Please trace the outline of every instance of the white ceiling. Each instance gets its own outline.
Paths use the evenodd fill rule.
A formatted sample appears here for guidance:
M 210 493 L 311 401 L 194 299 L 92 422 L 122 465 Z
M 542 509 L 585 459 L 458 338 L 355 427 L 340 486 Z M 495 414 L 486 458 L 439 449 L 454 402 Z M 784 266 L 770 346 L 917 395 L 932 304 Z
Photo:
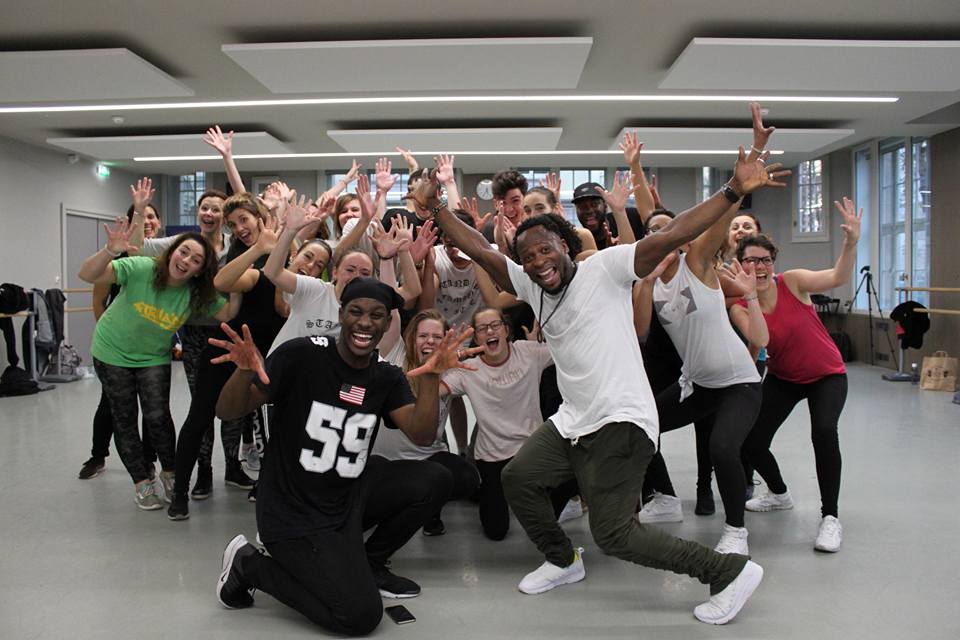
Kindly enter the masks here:
M 358 153 L 374 153 L 391 152 L 397 147 L 418 149 L 425 153 L 442 151 L 452 153 L 471 151 L 484 151 L 507 150 L 517 151 L 534 150 L 556 150 L 563 128 L 489 128 L 466 129 L 383 129 L 361 130 L 328 130 L 328 135 L 346 151 Z
M 104 160 L 126 160 L 139 157 L 159 157 L 180 155 L 203 156 L 217 153 L 203 141 L 203 134 L 180 134 L 176 135 L 142 136 L 116 136 L 53 138 L 47 138 L 46 143 L 94 158 Z M 280 154 L 289 153 L 289 149 L 267 132 L 247 132 L 235 134 L 233 142 L 233 151 L 238 154 Z
M 213 123 L 243 133 L 261 132 L 289 151 L 311 157 L 241 159 L 241 170 L 339 169 L 346 165 L 341 145 L 330 132 L 351 131 L 454 129 L 562 129 L 554 147 L 561 155 L 458 155 L 457 164 L 467 172 L 489 172 L 507 166 L 615 166 L 623 160 L 609 151 L 623 127 L 650 129 L 647 148 L 689 140 L 716 145 L 748 142 L 748 96 L 883 95 L 900 98 L 895 104 L 770 102 L 767 122 L 804 133 L 775 135 L 773 145 L 787 151 L 780 159 L 788 164 L 876 137 L 892 135 L 931 135 L 960 125 L 957 46 L 928 43 L 960 40 L 960 11 L 955 0 L 859 0 L 845 4 L 829 0 L 759 5 L 753 0 L 699 1 L 612 0 L 591 5 L 578 0 L 504 0 L 395 3 L 383 0 L 323 5 L 286 1 L 238 4 L 224 0 L 169 0 L 160 4 L 19 3 L 6 7 L 0 27 L 0 50 L 7 52 L 125 49 L 182 89 L 179 95 L 159 80 L 146 83 L 159 94 L 133 93 L 138 79 L 109 73 L 104 65 L 92 78 L 69 71 L 84 55 L 30 74 L 0 76 L 0 106 L 36 102 L 65 105 L 142 102 L 210 102 L 304 98 L 464 95 L 649 95 L 739 94 L 738 101 L 543 101 L 364 104 L 199 105 L 183 109 L 136 110 L 113 107 L 81 113 L 0 113 L 0 135 L 55 149 L 47 139 L 159 136 L 188 136 L 176 154 L 196 155 L 196 138 Z M 794 47 L 755 53 L 762 39 L 886 41 L 822 54 L 806 51 L 798 64 Z M 112 163 L 146 174 L 218 169 L 216 159 L 141 163 L 119 159 Z M 652 166 L 727 165 L 727 155 L 648 155 Z M 714 49 L 700 59 L 695 38 L 749 41 L 746 55 L 731 57 Z M 471 46 L 437 46 L 437 41 L 491 39 L 498 43 L 464 67 Z M 571 39 L 570 54 L 553 49 L 543 39 Z M 434 41 L 397 47 L 396 40 Z M 708 129 L 712 132 L 667 132 L 679 128 Z M 428 151 L 425 138 L 406 143 Z M 285 52 L 308 58 L 281 58 Z M 446 52 L 417 57 L 432 49 Z M 265 54 L 282 56 L 263 63 Z

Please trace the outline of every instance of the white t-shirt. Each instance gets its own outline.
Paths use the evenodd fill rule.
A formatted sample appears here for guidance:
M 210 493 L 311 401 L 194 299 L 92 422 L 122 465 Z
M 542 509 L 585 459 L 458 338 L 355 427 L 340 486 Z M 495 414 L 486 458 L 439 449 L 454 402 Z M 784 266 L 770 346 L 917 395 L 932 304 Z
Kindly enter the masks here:
M 141 248 L 140 255 L 151 257 L 155 257 L 160 255 L 171 246 L 179 236 L 179 235 L 160 238 L 150 238 L 144 239 L 143 244 Z M 226 264 L 225 258 L 229 249 L 229 242 L 227 237 L 222 236 L 221 250 L 217 254 L 219 268 Z
M 499 365 L 491 365 L 476 357 L 468 362 L 478 370 L 451 369 L 443 374 L 441 381 L 454 396 L 468 395 L 477 419 L 478 429 L 475 447 L 475 459 L 491 462 L 502 461 L 513 457 L 530 434 L 543 423 L 539 402 L 539 386 L 542 370 L 553 362 L 547 344 L 528 341 L 518 341 L 511 344 L 508 359 Z
M 374 229 L 372 225 L 368 225 L 363 235 L 354 247 L 366 253 L 372 257 L 376 255 L 373 244 L 373 240 Z M 341 237 L 326 241 L 332 249 L 336 249 L 339 244 L 356 226 L 359 222 L 359 218 L 351 218 L 343 225 Z
M 579 263 L 577 272 L 568 285 L 565 296 L 548 294 L 528 277 L 519 265 L 506 260 L 510 278 L 518 297 L 531 305 L 542 324 L 546 323 L 542 330 L 557 369 L 558 384 L 563 400 L 558 412 L 550 419 L 564 437 L 572 440 L 594 432 L 610 422 L 631 422 L 643 428 L 654 443 L 658 441 L 659 427 L 655 401 L 645 372 L 633 322 L 632 284 L 637 278 L 634 268 L 635 244 L 608 248 Z
M 654 287 L 653 302 L 661 324 L 675 346 L 683 362 L 680 383 L 682 401 L 693 392 L 692 383 L 708 388 L 724 388 L 735 384 L 760 382 L 760 377 L 745 345 L 737 336 L 731 325 L 721 289 L 710 289 L 691 272 L 684 254 L 680 259 L 678 271 L 668 283 L 658 279 Z
M 456 326 L 460 324 L 469 324 L 475 311 L 482 306 L 482 299 L 476 276 L 475 266 L 472 262 L 462 269 L 458 269 L 451 260 L 443 246 L 434 246 L 435 258 L 435 267 L 440 282 L 435 305 L 450 326 Z
M 294 338 L 324 335 L 338 337 L 340 330 L 339 312 L 340 305 L 335 292 L 335 285 L 313 277 L 296 274 L 296 287 L 293 294 L 284 293 L 283 298 L 290 306 L 290 314 L 271 346 L 268 355 L 285 342 Z
M 424 460 L 439 452 L 448 452 L 449 448 L 445 438 L 445 430 L 449 411 L 450 397 L 439 401 L 438 426 L 434 442 L 426 446 L 416 445 L 399 429 L 392 429 L 382 428 L 378 430 L 376 440 L 371 451 L 375 455 L 379 455 L 390 460 Z M 404 343 L 401 339 L 385 356 L 380 356 L 382 360 L 403 368 L 405 364 L 405 348 Z

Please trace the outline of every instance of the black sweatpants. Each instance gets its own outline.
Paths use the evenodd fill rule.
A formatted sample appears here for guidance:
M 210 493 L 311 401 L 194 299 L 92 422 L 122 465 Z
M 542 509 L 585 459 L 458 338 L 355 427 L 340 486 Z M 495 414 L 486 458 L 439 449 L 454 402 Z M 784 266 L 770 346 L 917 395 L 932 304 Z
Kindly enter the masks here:
M 679 383 L 675 383 L 658 394 L 656 398 L 661 433 L 669 432 L 696 421 L 709 436 L 709 457 L 716 471 L 718 486 L 724 506 L 726 521 L 730 526 L 744 527 L 744 499 L 746 484 L 740 451 L 761 407 L 761 383 L 738 384 L 718 389 L 708 388 L 693 384 L 694 392 L 681 403 Z M 659 487 L 657 478 L 651 478 L 653 488 L 664 493 L 672 493 L 672 486 L 667 475 L 666 485 Z M 664 474 L 667 467 L 661 466 Z
M 437 464 L 426 461 L 390 461 L 378 456 L 371 456 L 361 477 L 360 502 L 339 529 L 319 532 L 300 538 L 264 543 L 270 557 L 258 554 L 244 558 L 241 570 L 252 585 L 301 613 L 313 622 L 330 631 L 350 635 L 367 635 L 378 625 L 382 616 L 381 597 L 373 576 L 373 570 L 380 569 L 446 501 L 452 488 L 449 473 Z M 364 544 L 364 531 L 376 527 Z
M 509 458 L 504 460 L 491 462 L 478 460 L 476 462 L 481 480 L 479 492 L 479 516 L 484 533 L 489 539 L 497 541 L 503 540 L 508 532 L 510 523 L 510 513 L 501 478 L 501 472 L 514 458 Z M 580 492 L 575 478 L 564 481 L 558 486 L 549 490 L 549 494 L 555 517 L 558 518 L 568 501 Z
M 770 449 L 775 434 L 798 403 L 805 398 L 808 402 L 811 424 L 811 437 L 813 445 L 822 504 L 821 508 L 822 516 L 838 516 L 838 504 L 842 463 L 839 445 L 838 422 L 846 400 L 848 382 L 846 374 L 829 375 L 813 383 L 801 384 L 788 382 L 768 373 L 763 382 L 763 402 L 755 424 L 743 447 L 750 461 L 773 493 L 784 493 L 787 489 L 776 460 Z
M 143 413 L 142 421 L 144 434 L 159 457 L 162 469 L 168 471 L 174 468 L 175 431 L 169 407 L 170 365 L 135 368 L 110 365 L 94 358 L 94 367 L 108 401 L 113 418 L 114 436 L 118 454 L 135 484 L 149 478 L 143 453 L 143 447 L 138 428 L 138 400 Z
M 236 368 L 232 363 L 211 364 L 209 359 L 223 354 L 221 349 L 209 346 L 201 353 L 195 388 L 187 418 L 180 431 L 176 448 L 176 478 L 175 491 L 179 494 L 186 494 L 189 490 L 190 479 L 202 445 L 204 434 L 213 427 L 215 416 L 215 409 L 221 390 Z M 244 422 L 247 418 L 236 420 L 221 421 L 221 435 L 227 471 L 241 467 L 238 459 L 239 445 Z

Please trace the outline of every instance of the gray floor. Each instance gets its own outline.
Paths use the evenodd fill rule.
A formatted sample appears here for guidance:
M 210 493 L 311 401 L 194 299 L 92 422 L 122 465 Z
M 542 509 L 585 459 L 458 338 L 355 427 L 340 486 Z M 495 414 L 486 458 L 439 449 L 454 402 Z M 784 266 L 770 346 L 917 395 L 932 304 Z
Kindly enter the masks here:
M 405 603 L 419 620 L 401 628 L 385 619 L 374 635 L 404 638 L 466 638 L 470 637 L 577 638 L 960 638 L 956 601 L 960 588 L 960 560 L 957 553 L 960 495 L 955 481 L 960 441 L 960 407 L 950 403 L 950 394 L 922 392 L 917 387 L 880 381 L 880 370 L 856 365 L 850 369 L 850 393 L 841 428 L 844 465 L 841 518 L 845 528 L 844 548 L 834 556 L 812 551 L 819 506 L 805 408 L 794 412 L 774 445 L 797 506 L 794 511 L 747 515 L 752 555 L 766 570 L 764 582 L 737 621 L 722 629 L 696 623 L 690 610 L 706 597 L 706 588 L 690 579 L 634 566 L 602 555 L 591 540 L 584 519 L 566 527 L 575 542 L 585 547 L 586 581 L 539 596 L 524 596 L 515 589 L 519 578 L 542 561 L 516 524 L 504 542 L 492 543 L 482 538 L 474 509 L 468 504 L 449 505 L 445 511 L 448 534 L 439 538 L 415 537 L 394 559 L 395 570 L 422 583 L 423 595 Z M 276 633 L 288 638 L 317 636 L 317 630 L 265 594 L 258 594 L 254 609 L 223 611 L 212 596 L 223 546 L 236 533 L 255 534 L 253 511 L 243 493 L 217 484 L 213 500 L 193 504 L 190 521 L 171 524 L 162 512 L 141 512 L 134 506 L 129 478 L 114 454 L 104 475 L 87 482 L 75 477 L 88 452 L 91 420 L 100 390 L 97 380 L 83 380 L 37 396 L 0 399 L 2 502 L 0 572 L 0 638 L 257 638 Z M 691 429 L 666 435 L 663 444 L 688 516 L 683 524 L 667 525 L 672 533 L 713 545 L 719 535 L 723 516 L 697 517 L 692 514 L 694 462 Z M 179 368 L 175 372 L 174 413 L 179 425 L 187 408 L 186 386 Z

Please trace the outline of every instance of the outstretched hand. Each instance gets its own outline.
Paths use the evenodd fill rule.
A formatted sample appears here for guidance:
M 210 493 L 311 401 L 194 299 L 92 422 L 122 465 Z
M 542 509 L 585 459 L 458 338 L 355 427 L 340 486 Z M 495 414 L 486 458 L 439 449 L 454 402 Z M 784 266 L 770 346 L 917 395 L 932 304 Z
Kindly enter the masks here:
M 357 179 L 360 174 L 360 169 L 362 168 L 362 164 L 358 163 L 355 158 L 353 159 L 351 169 L 347 173 L 344 178 L 344 182 L 345 186 L 349 185 L 352 182 Z
M 764 151 L 771 135 L 775 131 L 775 127 L 764 127 L 762 116 L 762 109 L 759 103 L 753 102 L 750 104 L 752 117 L 753 135 L 753 144 L 749 158 L 753 161 L 760 156 Z
M 375 164 L 375 184 L 378 192 L 383 193 L 388 193 L 393 187 L 399 178 L 399 174 L 392 174 L 392 163 L 388 158 L 384 157 L 378 159 Z
M 430 208 L 435 207 L 440 201 L 438 193 L 439 189 L 439 185 L 437 181 L 437 172 L 433 169 L 424 169 L 421 179 L 416 182 L 404 197 L 406 199 L 412 199 L 423 207 Z
M 103 225 L 107 236 L 106 249 L 113 254 L 119 254 L 130 251 L 129 240 L 135 228 L 135 226 L 124 217 L 116 217 L 113 227 L 109 227 L 105 224 Z
M 791 175 L 792 171 L 782 168 L 782 163 L 765 164 L 770 152 L 765 152 L 755 159 L 749 159 L 741 146 L 739 150 L 738 159 L 734 168 L 733 185 L 734 190 L 742 196 L 753 192 L 763 187 L 775 187 L 780 188 L 787 187 L 786 183 L 777 179 Z
M 228 341 L 212 338 L 208 339 L 209 344 L 227 350 L 226 354 L 211 359 L 211 364 L 219 364 L 227 362 L 233 362 L 239 369 L 254 372 L 263 384 L 269 385 L 270 381 L 265 370 L 263 358 L 253 341 L 249 327 L 244 323 L 241 328 L 243 338 L 239 335 L 226 323 L 222 323 L 221 328 L 230 340 Z
M 234 133 L 231 129 L 225 136 L 219 125 L 215 125 L 207 130 L 206 134 L 203 139 L 204 142 L 214 148 L 224 157 L 228 157 L 232 155 L 232 142 Z
M 476 370 L 476 367 L 467 364 L 462 360 L 478 355 L 484 351 L 483 347 L 464 348 L 460 346 L 473 335 L 474 331 L 472 327 L 458 331 L 452 328 L 448 330 L 437 348 L 423 365 L 407 372 L 408 378 L 426 374 L 441 374 L 450 369 L 459 368 L 469 370 Z
M 599 186 L 596 188 L 598 193 L 612 210 L 620 211 L 625 209 L 626 204 L 631 194 L 634 190 L 629 177 L 629 172 L 623 173 L 616 171 L 614 178 L 614 182 L 610 191 L 608 191 Z
M 853 201 L 845 196 L 841 202 L 834 201 L 835 206 L 843 218 L 843 222 L 841 228 L 845 235 L 845 241 L 849 244 L 854 244 L 859 240 L 861 231 L 861 221 L 863 214 L 862 207 L 858 213 Z
M 432 253 L 432 248 L 435 243 L 438 233 L 431 220 L 428 220 L 416 230 L 416 238 L 410 246 L 410 255 L 416 265 L 426 258 L 428 254 Z
M 623 153 L 625 161 L 630 168 L 634 170 L 640 166 L 640 160 L 643 143 L 638 141 L 638 134 L 635 129 L 634 131 L 625 131 L 623 140 L 618 145 Z
M 436 178 L 439 183 L 445 185 L 453 182 L 455 178 L 454 167 L 455 155 L 442 154 L 434 158 L 436 165 Z
M 460 208 L 468 212 L 473 221 L 474 228 L 481 231 L 493 215 L 493 212 L 489 212 L 482 216 L 479 213 L 478 201 L 476 197 L 469 199 L 467 197 L 463 197 L 459 204 Z
M 150 203 L 155 192 L 152 185 L 152 180 L 148 177 L 143 177 L 138 180 L 136 184 L 130 186 L 131 197 L 135 212 L 144 213 L 146 207 Z
M 756 293 L 756 276 L 753 264 L 742 265 L 735 257 L 729 265 L 721 265 L 718 269 L 719 275 L 730 278 L 740 290 L 744 292 L 743 296 L 751 296 Z

